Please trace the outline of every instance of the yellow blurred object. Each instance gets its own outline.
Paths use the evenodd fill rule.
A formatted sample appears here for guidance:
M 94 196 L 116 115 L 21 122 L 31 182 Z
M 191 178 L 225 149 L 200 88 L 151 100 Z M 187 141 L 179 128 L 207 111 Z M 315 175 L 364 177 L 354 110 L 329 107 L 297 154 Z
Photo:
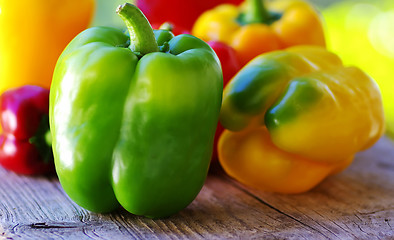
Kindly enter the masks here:
M 87 27 L 92 17 L 94 9 L 94 0 L 38 0 L 34 1 L 20 0 L 16 1 L 12 0 L 0 0 L 0 94 L 7 89 L 29 84 L 49 88 L 52 78 L 53 71 L 57 60 L 59 56 L 68 43 L 76 35 Z
M 390 0 L 371 1 L 369 0 L 360 0 L 356 1 L 342 1 L 332 5 L 322 11 L 326 24 L 325 22 L 328 49 L 340 55 L 345 64 L 357 66 L 370 74 L 376 81 L 381 89 L 386 120 L 386 124 L 389 135 L 394 137 L 394 55 L 394 46 L 393 42 L 394 36 L 394 1 Z
M 260 55 L 247 64 L 229 83 L 224 90 L 220 120 L 223 127 L 227 129 L 220 138 L 218 148 L 219 160 L 224 170 L 231 176 L 243 183 L 259 189 L 284 193 L 298 193 L 308 191 L 329 175 L 339 172 L 348 166 L 357 152 L 364 150 L 374 144 L 384 133 L 384 118 L 382 101 L 379 89 L 375 81 L 356 67 L 345 67 L 337 56 L 321 47 L 299 46 L 280 51 L 276 51 Z

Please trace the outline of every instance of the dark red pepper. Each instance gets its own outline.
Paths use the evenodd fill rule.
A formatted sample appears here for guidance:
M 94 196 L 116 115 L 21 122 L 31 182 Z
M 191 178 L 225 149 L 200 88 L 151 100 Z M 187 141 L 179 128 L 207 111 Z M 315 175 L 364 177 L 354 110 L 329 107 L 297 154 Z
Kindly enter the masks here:
M 214 7 L 220 4 L 227 3 L 236 5 L 240 4 L 244 0 L 196 0 L 198 1 L 190 0 L 136 0 L 136 4 L 142 11 L 149 20 L 151 24 L 161 24 L 165 22 L 169 22 L 182 28 L 186 30 L 190 31 L 197 17 L 205 11 Z
M 234 49 L 230 46 L 224 43 L 216 41 L 209 41 L 207 42 L 215 52 L 220 60 L 223 73 L 223 75 L 224 87 L 225 87 L 232 77 L 240 70 L 242 66 L 238 60 L 236 56 L 236 53 Z
M 0 97 L 0 121 L 3 131 L 0 136 L 0 164 L 5 168 L 20 174 L 41 174 L 49 172 L 54 169 L 48 113 L 49 109 L 49 90 L 36 86 L 27 85 L 22 87 L 6 91 Z
M 230 46 L 224 43 L 216 41 L 208 41 L 208 43 L 217 55 L 221 63 L 223 75 L 223 86 L 224 88 L 234 75 L 241 69 L 241 65 L 237 59 L 235 50 Z M 214 139 L 214 147 L 212 156 L 212 160 L 217 159 L 217 143 L 220 136 L 224 130 L 219 121 L 216 131 Z

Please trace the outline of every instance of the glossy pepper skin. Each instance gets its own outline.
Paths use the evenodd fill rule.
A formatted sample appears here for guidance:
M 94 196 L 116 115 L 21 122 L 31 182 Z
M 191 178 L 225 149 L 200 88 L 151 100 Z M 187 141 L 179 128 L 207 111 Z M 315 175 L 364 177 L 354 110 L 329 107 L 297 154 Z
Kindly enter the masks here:
M 13 89 L 9 89 L 0 96 L 0 121 L 3 131 L 0 136 L 0 164 L 5 168 L 20 174 L 42 174 L 54 170 L 48 114 L 49 106 L 49 90 L 41 87 L 29 85 L 26 85 L 21 87 Z
M 241 3 L 242 0 L 200 0 L 196 1 L 186 0 L 136 0 L 136 4 L 142 11 L 146 16 L 152 24 L 161 24 L 165 22 L 169 22 L 175 25 L 188 31 L 190 31 L 195 21 L 203 12 L 216 6 L 224 3 L 237 4 Z
M 181 35 L 174 37 L 171 32 L 163 30 L 153 32 L 147 20 L 139 9 L 130 4 L 123 4 L 116 10 L 126 23 L 130 33 L 130 38 L 118 29 L 103 27 L 91 28 L 78 35 L 66 48 L 57 63 L 50 94 L 50 119 L 56 170 L 65 192 L 79 205 L 93 212 L 110 212 L 120 205 L 133 214 L 156 218 L 169 216 L 186 207 L 196 197 L 204 183 L 209 166 L 215 130 L 221 105 L 222 87 L 222 74 L 217 56 L 205 42 L 191 35 Z
M 221 124 L 227 129 L 220 138 L 218 149 L 220 162 L 226 173 L 245 184 L 263 190 L 285 193 L 298 193 L 307 191 L 315 186 L 327 176 L 335 173 L 345 168 L 351 163 L 355 153 L 371 146 L 382 136 L 384 129 L 384 117 L 380 92 L 374 80 L 356 67 L 344 67 L 338 56 L 319 47 L 300 46 L 260 55 L 245 66 L 230 82 L 224 90 L 222 110 L 220 116 Z
M 246 0 L 243 5 L 239 7 L 229 4 L 220 5 L 213 9 L 204 12 L 196 21 L 193 27 L 192 34 L 206 41 L 212 40 L 226 43 L 235 49 L 240 62 L 244 65 L 259 54 L 285 48 L 296 45 L 310 45 L 325 46 L 325 40 L 320 18 L 314 8 L 304 1 L 292 0 L 287 1 L 282 0 L 270 2 L 266 8 L 262 0 Z
M 65 0 L 61 1 L 49 0 L 37 0 L 33 2 L 26 0 L 16 1 L 0 0 L 0 94 L 7 89 L 29 84 L 36 85 L 49 89 L 52 78 L 53 72 L 57 59 L 70 40 L 81 31 L 87 27 L 91 18 L 94 8 L 94 0 Z
M 223 75 L 223 87 L 225 87 L 230 80 L 242 67 L 237 58 L 234 49 L 228 45 L 224 43 L 216 41 L 208 41 L 207 44 L 214 50 L 220 61 Z M 222 126 L 219 121 L 216 130 L 214 140 L 214 144 L 211 161 L 215 161 L 218 159 L 217 148 L 217 144 L 220 136 L 224 130 Z M 182 29 L 175 25 L 166 23 L 159 26 L 154 26 L 158 29 L 163 29 L 168 30 L 177 35 L 182 34 Z

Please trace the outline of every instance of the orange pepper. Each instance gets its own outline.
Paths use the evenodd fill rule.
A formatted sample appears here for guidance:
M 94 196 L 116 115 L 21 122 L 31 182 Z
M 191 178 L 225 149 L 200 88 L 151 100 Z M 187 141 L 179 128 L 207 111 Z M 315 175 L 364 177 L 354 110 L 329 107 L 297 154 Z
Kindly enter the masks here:
M 240 62 L 244 65 L 259 54 L 296 45 L 315 45 L 325 47 L 325 41 L 324 34 L 319 15 L 312 6 L 305 2 L 296 0 L 282 0 L 270 2 L 266 10 L 263 0 L 246 0 L 242 6 L 238 7 L 234 5 L 226 4 L 217 7 L 202 14 L 197 20 L 193 28 L 192 34 L 206 41 L 210 40 L 223 42 L 233 47 L 236 51 Z
M 53 71 L 58 57 L 71 39 L 81 31 L 87 27 L 91 19 L 94 8 L 94 0 L 64 0 L 60 1 L 52 0 L 38 0 L 34 1 L 22 0 L 17 1 L 9 0 L 0 0 L 0 94 L 7 89 L 29 84 L 36 85 L 46 88 L 50 87 Z

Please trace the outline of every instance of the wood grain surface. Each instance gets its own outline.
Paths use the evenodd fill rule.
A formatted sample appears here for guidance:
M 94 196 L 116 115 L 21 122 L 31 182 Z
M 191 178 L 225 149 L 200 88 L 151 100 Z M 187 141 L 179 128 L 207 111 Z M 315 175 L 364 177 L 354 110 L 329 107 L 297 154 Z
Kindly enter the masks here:
M 202 190 L 194 202 L 181 212 L 167 219 L 155 220 L 133 215 L 121 209 L 109 214 L 96 214 L 85 210 L 73 203 L 65 194 L 55 176 L 39 177 L 19 176 L 0 168 L 0 238 L 5 239 L 178 239 L 384 239 L 394 239 L 394 144 L 386 138 L 382 138 L 377 144 L 367 151 L 358 154 L 353 164 L 345 171 L 326 180 L 310 192 L 296 195 L 284 195 L 257 191 L 244 186 L 227 177 L 218 166 L 214 166 Z

